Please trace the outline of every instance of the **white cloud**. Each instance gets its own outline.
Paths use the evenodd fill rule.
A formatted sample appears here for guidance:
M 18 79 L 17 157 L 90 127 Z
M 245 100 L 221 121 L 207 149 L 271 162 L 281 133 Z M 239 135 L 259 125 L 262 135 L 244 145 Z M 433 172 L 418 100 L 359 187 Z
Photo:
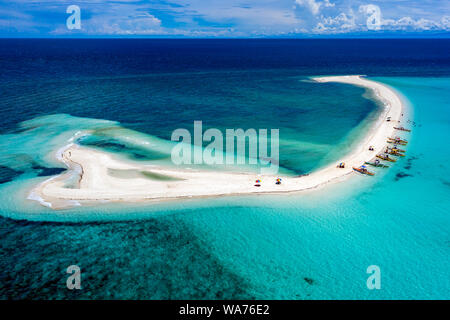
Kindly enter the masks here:
M 334 3 L 330 3 L 329 0 L 325 0 L 323 4 L 325 7 L 333 7 L 336 5 Z
M 298 0 L 294 1 L 300 6 L 302 6 L 306 7 L 310 10 L 313 15 L 317 15 L 320 11 L 321 7 L 334 7 L 335 5 L 334 3 L 330 3 L 329 0 L 325 0 L 322 2 L 321 2 L 314 0 Z
M 143 35 L 156 34 L 161 32 L 161 20 L 148 13 L 138 13 L 122 17 L 110 14 L 104 16 L 100 15 L 88 20 L 84 25 L 86 32 L 90 33 L 111 34 L 124 35 L 128 34 L 133 35 Z
M 420 18 L 422 19 L 415 20 L 410 17 L 404 17 L 397 20 L 391 19 L 387 19 L 382 21 L 383 29 L 392 30 L 401 30 L 405 31 L 410 30 L 422 30 L 420 31 L 440 29 L 440 24 L 436 22 L 426 19 Z
M 342 12 L 336 16 L 326 16 L 322 15 L 316 18 L 317 23 L 311 31 L 317 34 L 335 34 L 353 32 L 362 32 L 370 30 L 375 31 L 396 31 L 415 32 L 439 30 L 450 30 L 450 16 L 444 16 L 439 20 L 435 21 L 423 18 L 415 19 L 409 16 L 402 17 L 398 19 L 384 19 L 380 7 L 372 4 L 367 4 L 359 7 L 358 13 L 355 14 L 351 8 L 347 13 Z
M 444 30 L 450 30 L 450 16 L 445 16 L 443 17 L 442 17 L 441 21 L 441 25 Z
M 321 21 L 311 30 L 315 33 L 341 33 L 350 32 L 356 30 L 358 27 L 356 23 L 355 15 L 354 15 L 352 10 L 347 14 L 342 12 L 335 17 L 327 17 L 321 16 Z

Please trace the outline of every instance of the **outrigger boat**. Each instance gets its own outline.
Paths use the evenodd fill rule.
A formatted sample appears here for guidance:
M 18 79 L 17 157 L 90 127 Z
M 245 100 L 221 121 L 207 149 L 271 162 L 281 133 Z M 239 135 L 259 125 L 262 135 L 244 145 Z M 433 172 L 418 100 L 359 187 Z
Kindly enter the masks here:
M 403 127 L 394 127 L 394 129 L 402 131 L 411 132 L 411 130 L 409 129 L 407 129 Z
M 386 152 L 386 153 L 391 155 L 404 157 L 405 155 L 401 153 L 392 151 L 388 152 Z
M 379 162 L 377 164 L 376 160 L 375 162 L 366 162 L 364 163 L 375 167 L 383 168 L 387 168 L 390 167 Z M 378 159 L 377 161 L 379 161 Z
M 386 161 L 395 162 L 396 162 L 396 159 L 391 158 L 387 155 L 377 155 L 376 157 Z
M 408 145 L 407 144 L 406 142 L 402 142 L 390 140 L 388 140 L 387 143 L 392 144 L 396 144 L 404 146 Z
M 386 142 L 391 143 L 403 145 L 405 145 L 409 142 L 407 140 L 403 140 L 399 138 L 388 138 L 388 141 Z
M 367 170 L 365 166 L 364 165 L 358 168 L 354 167 L 353 166 L 353 170 L 354 170 L 362 174 L 366 174 L 372 176 L 375 174 Z
M 403 152 L 401 153 L 407 152 L 405 150 L 397 148 L 397 146 L 394 146 L 392 149 L 393 151 L 398 152 Z
M 405 155 L 392 149 L 387 148 L 385 151 L 386 155 L 387 154 L 398 156 L 405 156 Z
M 409 141 L 402 139 L 398 136 L 396 137 L 388 137 L 388 140 L 397 141 L 403 142 L 406 143 Z

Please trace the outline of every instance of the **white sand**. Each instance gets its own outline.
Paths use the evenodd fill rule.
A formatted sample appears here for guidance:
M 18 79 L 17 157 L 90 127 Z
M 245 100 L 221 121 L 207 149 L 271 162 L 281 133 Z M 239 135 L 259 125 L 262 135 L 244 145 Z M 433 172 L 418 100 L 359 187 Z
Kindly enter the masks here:
M 387 138 L 393 135 L 394 127 L 401 118 L 403 106 L 400 98 L 393 90 L 382 84 L 356 76 L 334 76 L 313 79 L 319 82 L 337 82 L 346 83 L 372 89 L 378 98 L 386 104 L 377 121 L 358 145 L 351 153 L 342 158 L 339 162 L 345 162 L 346 168 L 338 168 L 336 163 L 303 177 L 283 177 L 282 185 L 275 185 L 275 179 L 280 176 L 268 176 L 245 173 L 216 172 L 195 170 L 187 170 L 152 166 L 130 161 L 120 161 L 114 158 L 110 154 L 72 144 L 59 152 L 59 158 L 70 168 L 68 172 L 44 182 L 31 191 L 35 198 L 40 198 L 42 204 L 58 209 L 85 202 L 124 201 L 132 202 L 197 197 L 265 193 L 277 193 L 296 192 L 317 187 L 333 181 L 339 181 L 353 172 L 352 166 L 358 167 L 373 158 L 385 148 Z M 146 171 L 178 178 L 176 181 L 161 181 L 149 179 L 139 175 L 137 171 Z M 76 170 L 80 171 L 78 188 L 65 188 L 66 181 Z M 136 170 L 126 178 L 126 174 L 119 177 L 111 175 L 110 170 Z M 254 187 L 255 179 L 262 179 L 261 187 Z M 368 151 L 369 146 L 373 146 L 375 151 Z M 391 122 L 386 121 L 387 116 L 392 118 Z

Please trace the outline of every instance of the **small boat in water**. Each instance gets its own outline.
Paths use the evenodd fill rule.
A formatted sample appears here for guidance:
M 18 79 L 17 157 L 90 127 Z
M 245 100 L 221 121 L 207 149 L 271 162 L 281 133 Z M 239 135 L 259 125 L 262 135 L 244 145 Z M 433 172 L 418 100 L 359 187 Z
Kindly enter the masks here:
M 396 160 L 392 158 L 391 158 L 387 155 L 377 155 L 376 157 L 383 160 L 392 162 L 396 162 Z
M 394 147 L 392 149 L 393 151 L 398 152 L 403 152 L 401 153 L 407 152 L 405 150 L 397 148 L 398 147 L 394 145 Z
M 406 142 L 401 142 L 389 140 L 388 139 L 387 143 L 392 144 L 396 144 L 404 146 L 408 145 L 407 144 Z
M 388 138 L 387 142 L 390 143 L 402 145 L 406 145 L 408 142 L 409 141 L 401 139 L 398 137 L 396 138 Z
M 394 127 L 394 129 L 402 131 L 411 132 L 411 130 L 409 129 L 407 129 L 403 127 Z
M 392 151 L 390 152 L 388 152 L 388 154 L 396 156 L 399 156 L 404 157 L 405 155 L 401 153 Z
M 386 154 L 388 154 L 396 156 L 403 156 L 401 157 L 405 156 L 405 155 L 399 152 L 394 150 L 395 149 L 391 149 L 387 148 L 385 151 Z
M 388 140 L 394 141 L 398 141 L 406 143 L 408 142 L 407 140 L 400 138 L 402 137 L 397 136 L 395 137 L 388 137 Z
M 365 162 L 365 164 L 370 165 L 376 167 L 382 168 L 386 168 L 390 167 L 379 162 L 375 161 L 376 162 Z
M 354 170 L 362 174 L 366 174 L 372 176 L 375 174 L 367 170 L 367 169 L 364 165 L 358 168 L 354 167 L 353 166 L 353 170 Z

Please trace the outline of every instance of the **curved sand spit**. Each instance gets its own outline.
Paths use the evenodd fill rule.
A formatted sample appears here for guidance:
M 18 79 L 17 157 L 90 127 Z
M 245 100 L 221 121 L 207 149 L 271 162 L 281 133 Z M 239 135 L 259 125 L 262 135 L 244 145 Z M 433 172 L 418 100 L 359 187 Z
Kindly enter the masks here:
M 283 182 L 280 186 L 274 183 L 277 176 L 258 175 L 246 173 L 239 173 L 184 170 L 147 165 L 143 165 L 135 162 L 116 160 L 107 153 L 72 144 L 59 151 L 57 156 L 68 166 L 69 170 L 65 173 L 45 181 L 32 190 L 30 199 L 39 200 L 42 204 L 55 209 L 60 209 L 82 203 L 95 203 L 107 201 L 120 201 L 135 202 L 153 200 L 161 200 L 182 198 L 246 194 L 296 192 L 317 187 L 333 181 L 338 181 L 352 173 L 352 166 L 359 166 L 365 162 L 373 159 L 375 155 L 383 151 L 387 138 L 393 135 L 393 126 L 397 125 L 402 115 L 402 102 L 398 95 L 391 89 L 383 84 L 356 76 L 333 76 L 327 77 L 313 78 L 319 82 L 337 82 L 346 83 L 372 89 L 378 98 L 383 101 L 385 107 L 379 118 L 356 148 L 341 160 L 346 163 L 346 168 L 340 169 L 334 164 L 306 176 L 298 177 L 283 177 Z M 74 188 L 68 188 L 66 182 L 77 173 L 79 185 Z M 160 175 L 173 177 L 178 179 L 149 179 L 141 172 L 146 172 L 152 175 Z M 253 186 L 256 178 L 262 179 L 262 184 L 260 188 Z M 375 151 L 368 151 L 369 146 L 373 146 Z M 391 122 L 384 121 L 387 117 L 391 117 Z

